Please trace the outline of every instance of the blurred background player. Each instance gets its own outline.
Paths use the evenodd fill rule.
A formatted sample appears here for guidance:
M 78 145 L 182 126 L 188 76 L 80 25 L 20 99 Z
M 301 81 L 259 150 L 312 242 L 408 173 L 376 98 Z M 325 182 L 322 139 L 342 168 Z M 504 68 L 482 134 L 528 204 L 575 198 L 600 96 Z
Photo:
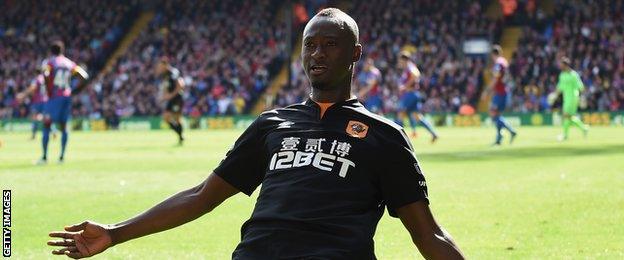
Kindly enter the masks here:
M 44 105 L 47 100 L 47 96 L 45 86 L 44 78 L 43 74 L 38 74 L 31 82 L 28 88 L 22 92 L 17 95 L 18 102 L 22 102 L 27 96 L 30 96 L 30 102 L 29 111 L 32 122 L 31 131 L 31 140 L 35 140 L 36 133 L 40 127 L 40 126 L 43 121 Z
M 68 134 L 66 126 L 71 110 L 71 95 L 77 93 L 85 86 L 86 81 L 89 77 L 86 71 L 74 62 L 63 55 L 64 49 L 64 44 L 59 41 L 54 41 L 50 48 L 51 56 L 42 62 L 42 70 L 44 78 L 45 88 L 45 92 L 48 98 L 44 106 L 44 125 L 42 133 L 42 141 L 43 155 L 37 164 L 45 164 L 47 161 L 47 151 L 50 132 L 52 123 L 57 123 L 57 129 L 61 132 L 61 150 L 59 160 L 61 164 L 64 160 L 65 150 L 68 140 Z M 75 74 L 82 80 L 72 92 L 71 79 Z
M 492 49 L 491 57 L 494 64 L 493 67 L 493 86 L 487 89 L 487 91 L 494 91 L 494 93 L 490 107 L 490 113 L 492 120 L 496 127 L 496 139 L 494 145 L 500 145 L 503 137 L 502 134 L 502 129 L 506 129 L 510 134 L 510 143 L 512 143 L 515 138 L 517 133 L 506 121 L 501 114 L 506 108 L 508 96 L 505 80 L 508 64 L 507 60 L 502 55 L 502 48 L 498 45 L 494 45 Z
M 589 129 L 587 125 L 583 123 L 577 115 L 580 94 L 584 89 L 584 85 L 578 73 L 571 68 L 571 60 L 567 57 L 561 57 L 560 64 L 561 72 L 558 79 L 557 89 L 550 98 L 549 102 L 554 103 L 559 94 L 563 92 L 563 102 L 562 106 L 563 122 L 563 134 L 559 138 L 560 142 L 568 139 L 570 125 L 572 124 L 580 129 L 586 138 Z
M 375 67 L 373 58 L 366 58 L 362 71 L 358 74 L 357 79 L 357 84 L 360 89 L 359 90 L 358 97 L 363 101 L 365 107 L 371 111 L 378 114 L 382 112 L 383 102 L 381 95 L 381 91 L 379 85 L 381 81 L 381 73 L 378 68 Z
M 405 51 L 400 53 L 399 58 L 398 67 L 403 71 L 399 80 L 399 86 L 400 98 L 398 112 L 398 124 L 402 126 L 407 116 L 408 117 L 412 130 L 412 136 L 417 137 L 416 128 L 417 123 L 420 123 L 432 136 L 431 143 L 435 142 L 438 138 L 437 134 L 430 123 L 421 113 L 422 105 L 424 98 L 417 88 L 420 77 L 420 72 L 415 63 L 410 60 L 410 53 Z
M 182 134 L 183 130 L 181 122 L 181 118 L 183 103 L 183 99 L 182 94 L 184 90 L 184 82 L 180 75 L 179 70 L 170 65 L 167 58 L 161 58 L 156 67 L 156 74 L 160 79 L 160 91 L 161 95 L 160 100 L 166 102 L 165 109 L 162 115 L 164 121 L 168 123 L 170 127 L 178 136 L 178 144 L 182 146 L 184 139 Z

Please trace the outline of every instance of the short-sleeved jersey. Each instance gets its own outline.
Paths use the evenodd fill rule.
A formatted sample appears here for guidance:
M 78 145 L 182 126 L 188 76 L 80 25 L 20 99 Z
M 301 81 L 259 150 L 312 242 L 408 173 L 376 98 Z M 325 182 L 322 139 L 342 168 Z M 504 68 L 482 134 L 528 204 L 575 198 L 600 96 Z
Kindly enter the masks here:
M 310 99 L 304 103 L 262 113 L 239 138 L 214 172 L 243 193 L 250 195 L 261 184 L 261 188 L 252 216 L 242 227 L 242 240 L 233 254 L 234 259 L 275 259 L 279 258 L 312 259 L 375 259 L 373 237 L 378 222 L 387 206 L 391 216 L 396 216 L 395 209 L 416 201 L 428 201 L 426 183 L 411 145 L 402 128 L 386 119 L 368 111 L 355 98 L 331 105 L 321 119 L 319 106 Z
M 42 62 L 42 68 L 44 76 L 46 88 L 46 92 L 49 98 L 62 97 L 67 97 L 71 96 L 71 77 L 77 66 L 75 62 L 62 55 L 54 56 L 46 59 Z
M 381 73 L 378 68 L 373 67 L 368 71 L 362 70 L 359 74 L 357 78 L 358 84 L 363 87 L 369 86 L 369 82 L 374 81 L 376 82 L 373 86 L 368 92 L 367 95 L 372 96 L 376 95 L 380 93 L 379 84 L 381 80 Z
M 580 93 L 584 88 L 584 85 L 578 73 L 572 69 L 568 71 L 562 71 L 559 76 L 558 84 L 557 85 L 557 89 L 561 91 L 563 95 L 563 102 L 574 102 L 578 101 Z
M 177 81 L 180 77 L 180 73 L 178 69 L 171 67 L 165 72 L 165 73 L 161 75 L 160 82 L 160 86 L 159 86 L 161 93 L 171 93 L 175 91 L 176 87 Z M 176 93 L 176 96 L 173 97 L 176 98 L 179 94 L 180 98 L 182 93 Z
M 417 75 L 420 75 L 420 72 L 417 67 L 413 62 L 409 61 L 408 61 L 405 68 L 403 70 L 400 78 L 399 79 L 399 86 L 403 86 L 402 87 L 407 90 L 411 90 L 414 89 L 416 82 L 408 86 L 408 82 Z
M 503 57 L 498 57 L 495 62 L 493 69 L 494 74 L 498 76 L 494 79 L 495 81 L 494 90 L 497 95 L 506 95 L 507 93 L 506 85 L 505 80 L 508 64 L 507 60 Z
M 31 87 L 32 85 L 36 86 L 36 90 L 33 92 L 32 97 L 32 103 L 39 103 L 46 102 L 48 98 L 46 88 L 44 76 L 42 74 L 38 74 L 31 82 Z

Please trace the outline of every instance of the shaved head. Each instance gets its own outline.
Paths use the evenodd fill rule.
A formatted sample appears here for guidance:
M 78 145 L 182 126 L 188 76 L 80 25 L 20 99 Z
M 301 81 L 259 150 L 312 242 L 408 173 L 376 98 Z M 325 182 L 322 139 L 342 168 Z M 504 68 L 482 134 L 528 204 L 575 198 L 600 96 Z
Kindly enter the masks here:
M 336 8 L 325 8 L 318 12 L 310 21 L 306 26 L 304 31 L 308 29 L 309 26 L 314 20 L 322 18 L 327 19 L 339 25 L 342 30 L 346 30 L 354 41 L 354 45 L 359 43 L 359 29 L 354 19 L 350 16 L 344 12 Z

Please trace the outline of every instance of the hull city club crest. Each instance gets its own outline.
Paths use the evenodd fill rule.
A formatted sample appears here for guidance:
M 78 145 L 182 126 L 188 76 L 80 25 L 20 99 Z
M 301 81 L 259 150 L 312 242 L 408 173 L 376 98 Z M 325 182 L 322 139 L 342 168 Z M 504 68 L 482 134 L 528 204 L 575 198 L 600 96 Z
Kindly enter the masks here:
M 347 134 L 353 137 L 360 138 L 364 138 L 367 134 L 369 127 L 366 125 L 360 122 L 356 121 L 349 121 L 346 130 Z

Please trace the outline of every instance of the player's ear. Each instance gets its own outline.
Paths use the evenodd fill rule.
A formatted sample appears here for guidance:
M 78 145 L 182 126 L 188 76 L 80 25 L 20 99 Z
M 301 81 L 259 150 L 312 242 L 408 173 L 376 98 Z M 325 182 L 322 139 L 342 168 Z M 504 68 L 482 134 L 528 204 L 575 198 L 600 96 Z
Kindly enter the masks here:
M 354 50 L 353 56 L 352 58 L 352 62 L 356 62 L 360 60 L 361 59 L 362 51 L 362 45 L 360 44 L 356 44 Z

